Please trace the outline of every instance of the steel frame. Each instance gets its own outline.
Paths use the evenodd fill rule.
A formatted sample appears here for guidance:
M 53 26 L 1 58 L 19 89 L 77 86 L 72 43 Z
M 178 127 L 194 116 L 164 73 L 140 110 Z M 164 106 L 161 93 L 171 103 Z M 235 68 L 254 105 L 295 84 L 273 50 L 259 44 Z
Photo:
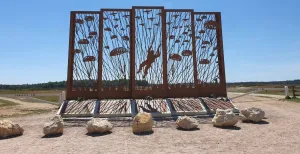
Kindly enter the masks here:
M 70 15 L 69 51 L 68 62 L 67 87 L 66 100 L 76 99 L 79 97 L 83 97 L 86 99 L 142 99 L 148 96 L 155 98 L 173 98 L 196 97 L 206 97 L 213 94 L 222 97 L 227 97 L 225 73 L 225 69 L 223 45 L 222 33 L 221 14 L 220 12 L 194 12 L 194 10 L 188 9 L 164 9 L 164 7 L 155 7 L 133 6 L 132 9 L 102 9 L 99 11 L 72 11 Z M 103 87 L 103 60 L 107 60 L 103 58 L 104 46 L 103 47 L 104 34 L 104 11 L 111 11 L 120 12 L 124 11 L 129 12 L 130 18 L 130 50 L 129 54 L 130 60 L 130 67 L 129 72 L 130 76 L 129 80 L 129 84 L 128 88 L 119 86 L 115 87 Z M 158 85 L 147 86 L 142 89 L 136 89 L 136 57 L 139 53 L 136 48 L 136 20 L 135 15 L 137 9 L 156 9 L 161 11 L 161 28 L 162 34 L 161 38 L 162 60 L 162 84 Z M 169 12 L 189 12 L 191 15 L 191 36 L 193 73 L 192 73 L 194 82 L 192 86 L 187 86 L 181 83 L 174 85 L 168 83 L 169 78 L 168 75 L 168 55 L 167 46 L 166 15 Z M 97 34 L 98 40 L 98 55 L 97 59 L 98 65 L 96 84 L 90 87 L 86 86 L 79 87 L 74 88 L 74 68 L 76 61 L 74 61 L 74 55 L 76 54 L 74 51 L 76 24 L 76 14 L 90 14 L 99 15 L 99 21 L 98 26 L 99 33 Z M 197 47 L 196 39 L 195 37 L 197 33 L 195 30 L 195 15 L 211 15 L 215 17 L 215 21 L 217 25 L 215 30 L 217 43 L 216 42 L 218 68 L 215 72 L 219 78 L 219 82 L 215 83 L 199 83 L 199 76 L 203 75 L 198 73 L 199 60 L 196 56 L 202 53 Z

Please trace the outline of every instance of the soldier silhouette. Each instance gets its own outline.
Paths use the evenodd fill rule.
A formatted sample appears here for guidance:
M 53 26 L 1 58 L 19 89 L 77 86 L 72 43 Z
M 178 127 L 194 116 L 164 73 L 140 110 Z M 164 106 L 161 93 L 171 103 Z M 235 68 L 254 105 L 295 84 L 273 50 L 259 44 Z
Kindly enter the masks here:
M 151 66 L 154 61 L 155 63 L 155 59 L 161 56 L 160 55 L 159 49 L 161 45 L 158 46 L 156 53 L 153 53 L 156 51 L 152 50 L 152 45 L 150 45 L 150 47 L 148 49 L 147 55 L 147 59 L 143 62 L 140 64 L 139 69 L 137 73 L 140 73 L 142 71 L 143 67 L 145 67 L 144 72 L 143 78 L 145 78 L 148 73 L 148 71 Z

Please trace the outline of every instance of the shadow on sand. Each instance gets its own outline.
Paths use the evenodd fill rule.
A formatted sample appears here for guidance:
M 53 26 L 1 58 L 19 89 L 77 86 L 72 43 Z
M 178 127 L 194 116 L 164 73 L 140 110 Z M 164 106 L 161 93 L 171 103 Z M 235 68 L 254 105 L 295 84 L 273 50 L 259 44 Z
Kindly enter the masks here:
M 135 135 L 139 136 L 143 136 L 150 135 L 154 133 L 154 131 L 149 131 L 151 132 L 138 133 L 132 133 Z
M 42 137 L 40 138 L 55 138 L 59 137 L 63 135 L 61 132 L 60 134 L 50 135 L 45 135 Z
M 234 126 L 222 127 L 214 126 L 214 127 L 222 129 L 231 130 L 240 130 L 241 128 L 242 127 Z
M 18 136 L 23 136 L 21 135 L 12 135 L 14 136 L 10 136 L 3 138 L 0 137 L 0 140 L 10 139 L 20 137 Z
M 269 124 L 269 122 L 263 120 L 259 122 L 256 122 L 248 121 L 242 123 L 254 124 L 261 125 Z
M 108 135 L 112 133 L 113 132 L 107 132 L 103 133 L 88 133 L 85 135 L 92 137 L 96 137 Z
M 182 131 L 199 131 L 200 129 L 201 128 L 197 128 L 189 129 L 189 130 L 178 127 L 175 129 Z

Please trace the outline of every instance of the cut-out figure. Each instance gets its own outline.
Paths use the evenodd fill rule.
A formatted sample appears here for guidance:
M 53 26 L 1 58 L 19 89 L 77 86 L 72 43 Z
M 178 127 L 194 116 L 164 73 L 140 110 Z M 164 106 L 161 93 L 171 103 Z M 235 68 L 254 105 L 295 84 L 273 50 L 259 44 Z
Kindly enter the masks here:
M 145 112 L 150 113 L 151 113 L 151 111 L 140 105 L 139 107 Z
M 158 110 L 152 107 L 149 103 L 145 103 L 148 108 L 149 108 L 151 112 L 158 112 Z
M 152 45 L 150 45 L 149 49 L 148 47 L 147 59 L 143 62 L 140 64 L 139 69 L 137 73 L 140 73 L 142 71 L 143 67 L 145 67 L 144 72 L 143 78 L 145 78 L 148 73 L 149 68 L 151 67 L 152 63 L 154 63 L 156 58 L 160 57 L 160 54 L 159 49 L 161 45 L 159 45 L 159 47 L 157 49 L 156 54 L 154 50 L 152 50 Z

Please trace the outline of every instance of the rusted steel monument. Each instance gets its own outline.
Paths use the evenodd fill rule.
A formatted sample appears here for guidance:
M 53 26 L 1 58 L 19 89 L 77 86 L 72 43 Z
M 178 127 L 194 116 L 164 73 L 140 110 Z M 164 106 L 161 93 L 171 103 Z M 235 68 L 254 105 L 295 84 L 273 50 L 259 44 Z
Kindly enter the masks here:
M 68 64 L 67 89 L 66 96 L 67 100 L 75 100 L 79 97 L 86 99 L 106 100 L 113 99 L 143 99 L 148 96 L 154 99 L 171 99 L 209 97 L 209 96 L 222 97 L 227 97 L 222 36 L 221 12 L 195 12 L 190 9 L 166 9 L 163 7 L 148 7 L 134 6 L 130 9 L 102 9 L 99 11 L 72 11 L 70 19 L 69 55 Z

